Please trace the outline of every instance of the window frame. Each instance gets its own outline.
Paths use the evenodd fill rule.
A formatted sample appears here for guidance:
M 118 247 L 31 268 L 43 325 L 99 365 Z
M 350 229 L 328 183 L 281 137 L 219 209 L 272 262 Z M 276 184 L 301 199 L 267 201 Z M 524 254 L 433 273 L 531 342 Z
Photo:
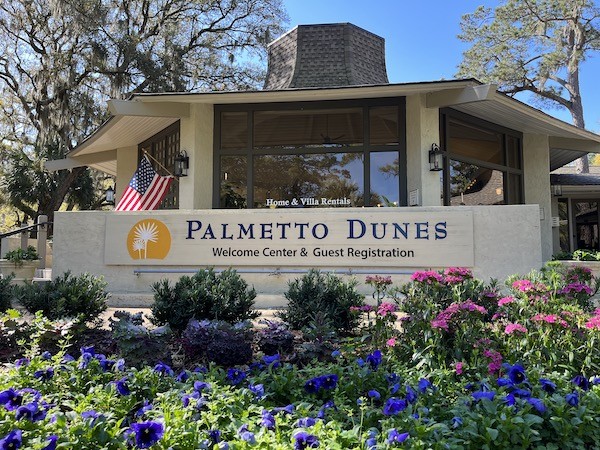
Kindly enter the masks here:
M 235 155 L 246 156 L 247 160 L 247 194 L 246 209 L 253 209 L 254 199 L 254 156 L 265 155 L 292 155 L 334 153 L 361 153 L 364 157 L 363 178 L 364 204 L 370 206 L 370 181 L 370 156 L 371 152 L 398 151 L 399 177 L 398 176 L 400 206 L 406 206 L 407 198 L 406 101 L 405 97 L 388 97 L 386 98 L 343 100 L 269 103 L 233 104 L 218 104 L 214 106 L 213 175 L 213 209 L 220 209 L 220 192 L 221 188 L 220 171 L 221 157 Z M 362 108 L 363 122 L 363 143 L 346 146 L 301 146 L 288 149 L 282 148 L 253 148 L 254 112 L 261 111 L 281 111 L 331 109 Z M 398 106 L 398 145 L 369 145 L 370 139 L 370 121 L 369 108 L 381 106 Z M 221 116 L 222 112 L 247 112 L 247 125 L 248 133 L 245 149 L 221 149 Z
M 523 158 L 523 133 L 470 115 L 451 108 L 440 108 L 440 138 L 442 144 L 443 158 L 443 202 L 444 206 L 450 206 L 450 160 L 458 161 L 488 169 L 499 171 L 503 173 L 504 197 L 504 204 L 524 204 L 524 181 Z M 455 153 L 448 149 L 448 134 L 449 122 L 452 118 L 463 122 L 488 132 L 498 133 L 502 135 L 502 141 L 503 153 L 505 164 L 498 164 L 470 157 Z M 519 165 L 520 169 L 508 165 L 509 157 L 508 136 L 518 139 Z M 513 188 L 509 175 L 510 174 L 518 175 L 520 179 L 519 196 L 517 203 L 509 203 L 509 190 Z
M 138 166 L 144 154 L 144 149 L 153 157 L 149 159 L 153 168 L 158 174 L 164 176 L 174 174 L 174 158 L 180 151 L 181 140 L 180 119 L 173 123 L 146 140 L 138 144 Z M 175 176 L 173 181 L 163 200 L 160 204 L 157 209 L 162 210 L 168 210 L 179 209 L 179 179 Z M 169 138 L 176 135 L 176 139 L 173 145 L 172 154 L 170 158 L 167 157 L 167 148 L 169 145 Z M 165 157 L 161 158 L 156 154 L 157 150 L 157 145 L 164 142 L 165 150 Z M 169 173 L 162 167 L 154 161 L 156 160 L 171 172 Z

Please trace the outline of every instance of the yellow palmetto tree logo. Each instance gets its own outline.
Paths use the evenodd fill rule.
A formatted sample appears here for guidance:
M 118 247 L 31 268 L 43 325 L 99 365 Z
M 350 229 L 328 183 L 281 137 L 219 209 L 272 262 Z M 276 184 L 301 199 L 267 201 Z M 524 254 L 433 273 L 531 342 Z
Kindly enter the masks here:
M 127 245 L 128 251 L 132 259 L 163 259 L 168 255 L 171 245 L 171 235 L 167 227 L 163 222 L 153 219 L 145 219 L 136 223 L 129 232 L 127 239 Z

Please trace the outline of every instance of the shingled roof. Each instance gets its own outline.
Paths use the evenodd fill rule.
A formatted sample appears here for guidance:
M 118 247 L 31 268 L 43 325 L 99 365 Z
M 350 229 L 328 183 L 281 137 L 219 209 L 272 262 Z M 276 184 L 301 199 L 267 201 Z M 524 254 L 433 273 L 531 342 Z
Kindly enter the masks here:
M 278 90 L 295 88 L 334 87 L 389 84 L 385 64 L 385 43 L 384 39 L 368 31 L 349 23 L 334 24 L 300 25 L 269 44 L 269 55 L 267 79 L 264 86 L 264 90 Z

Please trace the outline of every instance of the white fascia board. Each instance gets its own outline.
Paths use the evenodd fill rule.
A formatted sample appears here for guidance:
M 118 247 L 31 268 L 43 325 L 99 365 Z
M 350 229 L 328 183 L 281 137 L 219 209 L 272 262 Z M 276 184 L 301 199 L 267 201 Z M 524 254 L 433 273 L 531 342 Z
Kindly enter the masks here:
M 493 84 L 485 84 L 487 85 L 471 86 L 460 88 L 449 89 L 427 93 L 426 98 L 426 106 L 429 108 L 438 108 L 462 104 L 483 101 L 492 99 L 497 89 L 497 85 Z
M 600 143 L 600 135 L 584 129 L 575 127 L 575 126 L 549 115 L 544 112 L 501 93 L 496 93 L 493 98 L 493 101 L 527 116 L 535 120 L 539 121 L 556 128 L 560 130 L 560 136 L 569 139 L 580 139 L 589 140 Z
M 82 155 L 78 157 L 69 157 L 62 159 L 45 161 L 44 165 L 46 169 L 51 172 L 61 170 L 70 170 L 77 167 L 87 166 L 98 163 L 109 161 L 116 161 L 117 157 L 117 153 L 116 150 L 110 150 L 108 151 L 100 152 L 87 155 Z
M 300 89 L 289 89 L 273 91 L 260 91 L 188 93 L 140 94 L 135 95 L 131 98 L 144 103 L 166 102 L 189 103 L 226 104 L 282 102 L 315 101 L 389 97 L 402 96 L 426 93 L 432 91 L 455 88 L 460 89 L 480 84 L 474 80 L 452 80 L 446 81 L 380 85 L 372 86 L 361 86 L 330 88 Z
M 190 108 L 189 104 L 181 103 L 165 102 L 148 104 L 139 101 L 121 100 L 113 100 L 108 101 L 109 112 L 114 116 L 132 116 L 155 117 L 189 117 L 190 113 Z
M 587 153 L 600 153 L 600 142 L 581 139 L 576 139 L 553 136 L 549 136 L 549 144 L 550 148 L 584 152 Z

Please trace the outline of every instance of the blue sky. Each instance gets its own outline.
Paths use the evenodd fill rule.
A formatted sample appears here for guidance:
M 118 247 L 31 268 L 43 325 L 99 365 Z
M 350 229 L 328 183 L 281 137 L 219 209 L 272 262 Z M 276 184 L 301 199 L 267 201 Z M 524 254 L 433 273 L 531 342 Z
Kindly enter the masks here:
M 296 0 L 283 0 L 290 18 L 290 28 L 300 24 L 349 22 L 366 29 L 386 39 L 386 62 L 389 80 L 394 83 L 454 79 L 457 67 L 467 46 L 457 38 L 461 16 L 474 11 L 479 5 L 494 6 L 500 2 L 487 0 Z M 582 65 L 580 78 L 584 105 L 586 128 L 592 131 L 600 132 L 600 90 L 596 86 L 600 71 L 600 51 L 595 58 L 591 58 Z M 545 111 L 565 121 L 571 122 L 570 114 L 563 110 L 554 109 Z M 526 97 L 520 99 L 526 101 Z

